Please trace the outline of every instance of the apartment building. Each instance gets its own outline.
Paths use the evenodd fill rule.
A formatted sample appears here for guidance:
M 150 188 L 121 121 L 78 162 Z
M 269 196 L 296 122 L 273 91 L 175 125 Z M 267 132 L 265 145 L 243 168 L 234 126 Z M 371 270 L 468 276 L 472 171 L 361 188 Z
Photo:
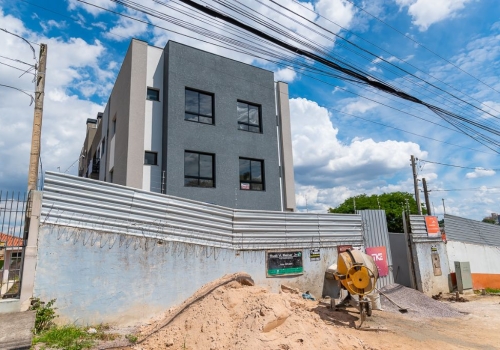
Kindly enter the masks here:
M 104 111 L 95 119 L 87 120 L 87 134 L 80 158 L 79 176 L 87 177 L 150 191 L 241 209 L 295 211 L 295 198 L 288 90 L 287 83 L 275 83 L 273 72 L 171 41 L 162 49 L 134 39 L 130 45 Z

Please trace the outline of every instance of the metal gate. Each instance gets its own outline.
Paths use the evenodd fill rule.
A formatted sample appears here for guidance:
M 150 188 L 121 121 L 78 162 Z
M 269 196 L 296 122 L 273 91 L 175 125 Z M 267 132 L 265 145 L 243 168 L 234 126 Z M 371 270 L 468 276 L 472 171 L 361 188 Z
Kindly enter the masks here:
M 18 192 L 0 192 L 0 299 L 19 298 L 21 284 L 25 245 L 24 233 L 25 221 L 28 200 L 25 194 Z

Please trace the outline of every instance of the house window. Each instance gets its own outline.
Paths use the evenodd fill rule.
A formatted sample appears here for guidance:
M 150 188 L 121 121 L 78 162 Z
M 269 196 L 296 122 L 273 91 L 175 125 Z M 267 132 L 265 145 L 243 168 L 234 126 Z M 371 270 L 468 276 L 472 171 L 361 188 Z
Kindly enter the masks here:
M 185 89 L 185 120 L 197 122 L 207 124 L 214 124 L 214 96 L 210 94 L 188 89 Z
M 145 157 L 144 164 L 147 165 L 157 165 L 157 152 L 146 151 L 145 153 Z
M 239 161 L 240 185 L 240 190 L 255 190 L 260 191 L 264 190 L 264 165 L 262 160 L 249 159 L 245 158 L 240 158 Z
M 244 102 L 238 101 L 237 104 L 238 129 L 253 132 L 258 133 L 262 132 L 261 125 L 260 106 L 249 104 Z
M 147 100 L 158 101 L 159 101 L 159 93 L 160 93 L 158 89 L 148 88 L 147 89 Z
M 184 184 L 188 187 L 215 187 L 215 182 L 214 161 L 215 155 L 211 154 L 194 152 L 190 151 L 185 151 L 184 158 Z

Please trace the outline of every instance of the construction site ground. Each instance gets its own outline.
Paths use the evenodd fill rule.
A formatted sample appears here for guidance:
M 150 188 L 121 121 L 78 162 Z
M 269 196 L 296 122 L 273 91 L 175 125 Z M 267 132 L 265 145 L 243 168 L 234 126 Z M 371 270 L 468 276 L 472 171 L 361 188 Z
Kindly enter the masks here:
M 408 305 L 412 305 L 407 313 L 399 313 L 397 307 L 389 307 L 386 299 L 383 303 L 384 311 L 375 310 L 361 330 L 355 328 L 360 316 L 356 308 L 348 307 L 344 310 L 332 310 L 328 299 L 313 301 L 303 299 L 301 293 L 287 288 L 278 293 L 272 293 L 261 287 L 248 285 L 237 276 L 231 275 L 205 286 L 180 306 L 167 311 L 164 316 L 139 327 L 134 330 L 138 340 L 134 345 L 125 345 L 124 341 L 102 344 L 98 348 L 130 349 L 221 350 L 243 349 L 262 350 L 329 349 L 500 349 L 500 296 L 490 295 L 466 295 L 467 302 L 438 301 L 415 294 L 420 292 L 402 288 L 399 295 L 408 298 Z M 419 303 L 429 310 L 415 310 Z M 406 302 L 400 298 L 398 304 Z

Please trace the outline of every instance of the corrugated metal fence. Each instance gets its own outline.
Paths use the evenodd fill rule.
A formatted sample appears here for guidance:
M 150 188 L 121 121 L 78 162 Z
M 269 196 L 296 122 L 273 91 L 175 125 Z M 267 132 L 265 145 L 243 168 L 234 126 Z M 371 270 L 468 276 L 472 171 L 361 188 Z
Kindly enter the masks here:
M 447 240 L 483 245 L 500 246 L 500 225 L 494 225 L 473 220 L 445 214 L 444 219 L 445 225 L 445 229 Z
M 361 216 L 363 223 L 365 244 L 365 247 L 376 247 L 385 246 L 386 248 L 387 257 L 389 268 L 388 276 L 380 277 L 377 282 L 377 288 L 381 288 L 387 285 L 394 283 L 392 256 L 387 225 L 386 215 L 384 210 L 363 210 L 358 212 Z
M 361 216 L 357 214 L 317 214 L 263 211 L 238 210 L 196 201 L 144 191 L 118 185 L 91 180 L 54 172 L 47 172 L 45 177 L 41 221 L 42 226 L 49 224 L 99 232 L 112 232 L 145 237 L 243 250 L 329 247 L 345 244 L 363 245 Z

